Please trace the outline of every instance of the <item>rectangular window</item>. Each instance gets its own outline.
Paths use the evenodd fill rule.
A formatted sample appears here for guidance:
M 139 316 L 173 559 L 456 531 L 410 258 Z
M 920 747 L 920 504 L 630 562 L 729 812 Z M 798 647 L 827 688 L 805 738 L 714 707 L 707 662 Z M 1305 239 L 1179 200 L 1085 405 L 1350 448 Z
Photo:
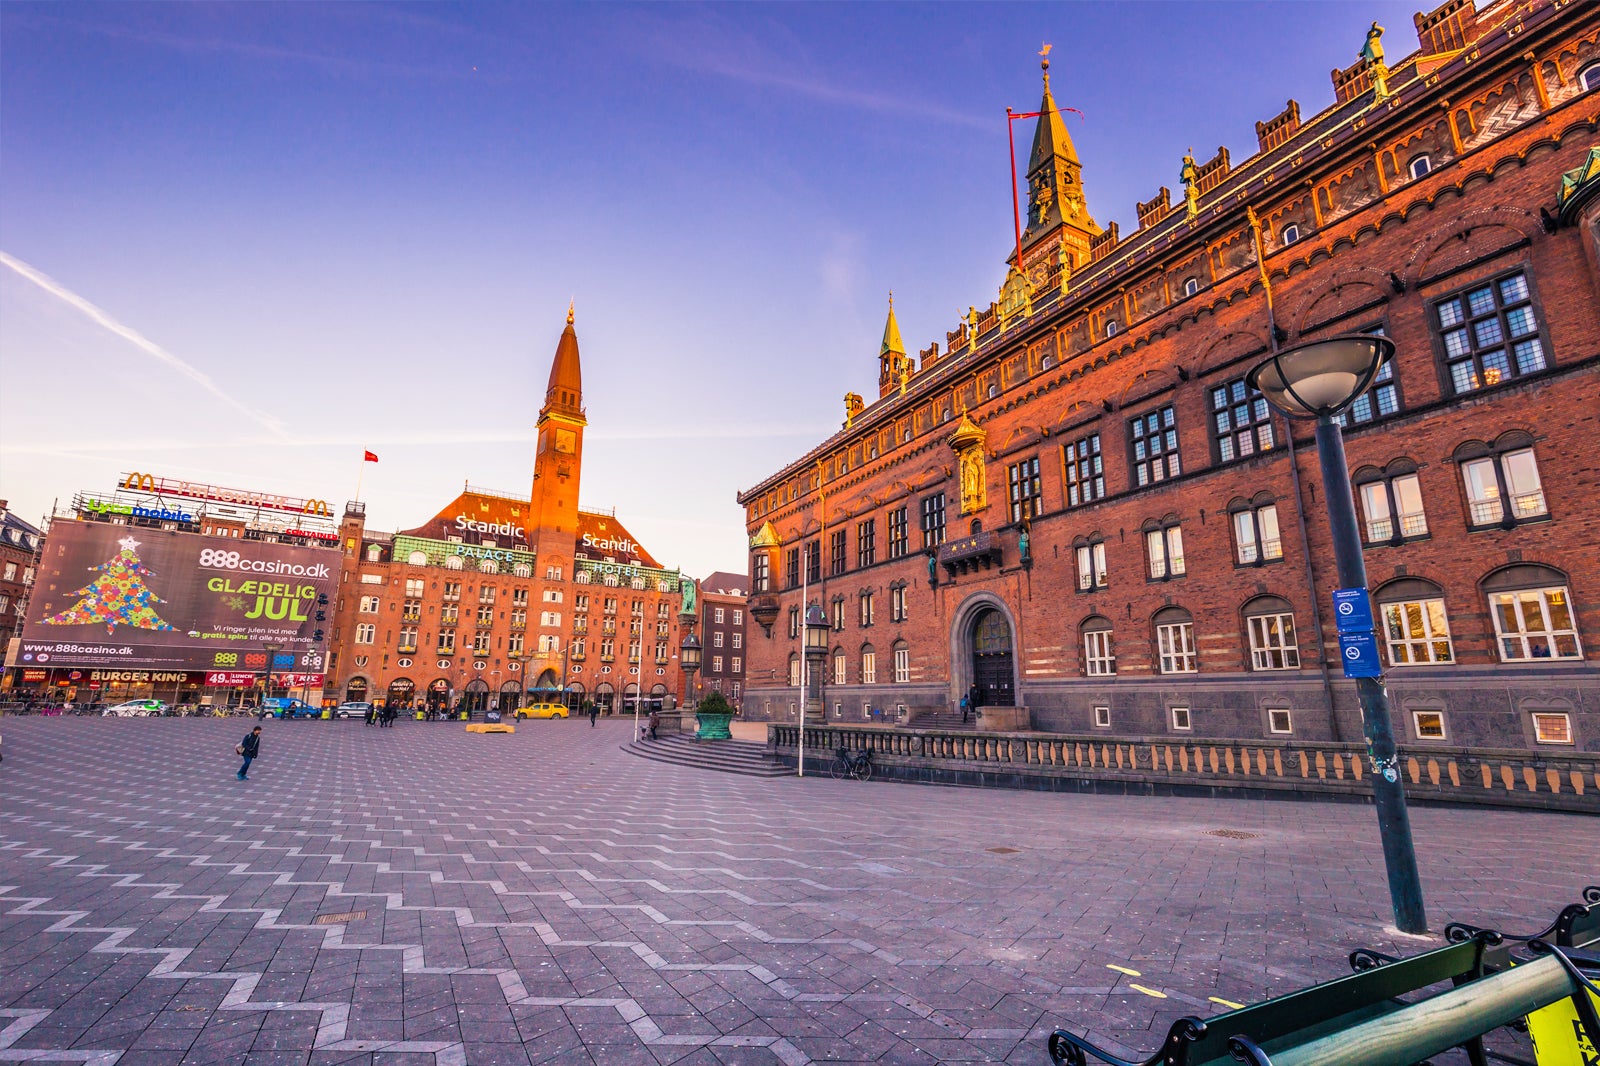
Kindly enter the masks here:
M 860 613 L 860 627 L 869 627 L 873 625 L 874 619 L 874 597 L 872 593 L 866 592 L 860 595 L 859 603 Z
M 490 650 L 491 634 L 487 632 L 476 632 L 474 638 L 474 644 L 473 649 L 475 654 L 487 654 Z
M 723 657 L 719 655 L 712 657 L 712 671 L 716 673 L 722 673 L 723 663 Z
M 909 647 L 896 647 L 893 652 L 894 662 L 895 682 L 901 684 L 910 683 L 910 662 Z
M 1544 744 L 1553 744 L 1572 745 L 1574 741 L 1569 714 L 1563 713 L 1537 712 L 1532 714 L 1536 742 Z
M 1358 425 L 1384 418 L 1397 412 L 1399 408 L 1398 391 L 1394 376 L 1394 363 L 1392 359 L 1386 361 L 1378 372 L 1371 387 L 1336 418 L 1343 424 Z M 1370 332 L 1382 335 L 1382 330 L 1374 330 Z
M 542 653 L 560 653 L 560 636 L 550 634 L 543 634 L 538 637 L 538 650 Z M 602 649 L 606 657 L 610 656 L 609 642 L 605 642 Z M 577 657 L 582 657 L 580 643 Z
M 516 656 L 521 655 L 524 650 L 524 634 L 520 633 L 515 633 L 510 635 L 507 642 L 507 652 L 512 656 Z
M 712 633 L 712 639 L 713 647 L 720 648 L 724 646 L 724 632 L 719 630 Z
M 375 596 L 361 596 L 359 603 L 359 613 L 379 613 L 379 598 Z
M 1146 543 L 1149 560 L 1149 571 L 1151 579 L 1161 579 L 1173 576 L 1181 576 L 1187 571 L 1183 550 L 1181 527 L 1172 526 L 1161 530 L 1154 530 L 1146 532 Z
M 1171 728 L 1176 731 L 1192 731 L 1192 725 L 1190 709 L 1186 707 L 1171 707 L 1170 713 Z
M 1492 525 L 1505 520 L 1516 521 L 1543 516 L 1548 512 L 1535 457 L 1531 448 L 1524 448 L 1462 463 L 1461 469 L 1468 496 L 1471 521 L 1474 526 Z
M 1063 458 L 1066 475 L 1067 501 L 1068 507 L 1076 507 L 1102 498 L 1106 495 L 1100 437 L 1099 433 L 1095 433 L 1063 446 Z
M 713 620 L 715 624 L 723 624 L 724 622 L 725 612 L 723 607 L 716 607 L 713 611 Z
M 801 586 L 800 548 L 791 548 L 786 553 L 786 588 L 792 588 Z
M 797 607 L 790 607 L 788 613 L 788 637 L 795 638 L 799 637 L 800 623 L 800 609 Z
M 1517 272 L 1452 295 L 1434 304 L 1435 325 L 1452 390 L 1459 395 L 1543 370 L 1547 361 L 1531 301 L 1531 292 L 1525 273 Z
M 847 683 L 847 658 L 842 652 L 833 657 L 833 685 L 843 685 Z
M 1116 672 L 1111 629 L 1084 632 L 1085 658 L 1085 671 L 1088 676 L 1113 676 Z
M 901 507 L 888 511 L 888 558 L 892 560 L 904 557 L 909 551 L 908 519 L 906 506 Z
M 743 614 L 742 609 L 735 609 L 732 611 L 731 624 L 735 626 L 743 626 Z
M 1269 708 L 1267 712 L 1268 718 L 1268 729 L 1271 734 L 1283 735 L 1292 734 L 1292 713 L 1290 709 L 1282 708 Z
M 383 585 L 385 582 L 383 575 L 377 574 L 364 573 L 360 575 L 360 583 L 376 585 Z
M 1109 706 L 1095 706 L 1093 709 L 1094 725 L 1098 728 L 1110 728 L 1111 724 L 1111 712 Z
M 514 588 L 512 591 L 512 602 L 513 606 L 526 607 L 529 599 L 528 588 Z M 587 597 L 581 597 L 586 600 Z
M 456 604 L 447 604 L 441 607 L 441 624 L 452 625 L 458 623 L 459 606 Z
M 479 597 L 480 603 L 488 604 L 492 604 L 496 602 L 496 595 L 497 591 L 495 587 L 486 585 L 480 588 L 479 593 Z M 559 593 L 557 595 L 559 599 Z
M 753 556 L 753 583 L 755 592 L 764 592 L 769 591 L 770 583 L 770 562 L 767 553 L 763 552 Z
M 862 653 L 861 670 L 861 684 L 872 684 L 876 683 L 875 670 L 875 652 L 867 651 Z
M 1443 598 L 1416 600 L 1381 604 L 1382 620 L 1390 665 L 1401 666 L 1454 662 L 1453 652 Z
M 1446 733 L 1444 715 L 1441 711 L 1413 711 L 1412 716 L 1415 733 L 1418 739 L 1425 740 L 1446 740 Z
M 1260 392 L 1250 387 L 1244 377 L 1211 389 L 1211 403 L 1213 410 L 1213 427 L 1218 444 L 1218 454 L 1220 462 L 1228 462 L 1271 450 L 1275 444 L 1270 407 Z
M 443 654 L 453 654 L 455 650 L 455 632 L 452 630 L 441 631 L 438 635 L 437 648 L 438 653 Z
M 1108 583 L 1105 550 L 1103 542 L 1096 542 L 1091 544 L 1081 545 L 1076 548 L 1077 586 L 1080 591 L 1089 591 L 1106 587 Z
M 836 631 L 843 631 L 845 623 L 845 601 L 843 597 L 836 597 L 832 602 L 832 628 Z
M 807 545 L 807 579 L 810 584 L 818 584 L 821 580 L 822 555 L 820 538 Z M 839 535 L 839 543 L 841 548 L 840 557 L 842 559 L 843 536 L 842 531 Z
M 364 623 L 356 626 L 355 644 L 371 644 L 375 643 L 375 624 L 369 623 Z
M 926 549 L 937 548 L 945 542 L 945 497 L 943 493 L 938 493 L 921 500 L 921 517 L 922 547 Z
M 1010 520 L 1015 524 L 1039 514 L 1042 496 L 1042 484 L 1038 457 L 1034 456 L 1008 466 L 1008 495 Z
M 563 600 L 563 592 L 559 589 L 550 588 L 542 591 L 542 601 L 552 603 L 561 603 Z M 492 596 L 491 599 L 484 602 L 492 602 Z
M 864 568 L 874 565 L 876 560 L 875 553 L 875 519 L 868 519 L 857 523 L 857 566 Z
M 416 627 L 402 627 L 400 631 L 400 642 L 398 650 L 403 653 L 417 651 L 418 631 Z
M 742 670 L 742 657 L 735 656 L 731 658 L 731 672 L 738 675 Z M 658 660 L 664 661 L 666 657 L 666 651 L 664 645 L 658 651 Z
M 493 608 L 488 606 L 480 606 L 477 612 L 476 618 L 478 626 L 487 626 L 492 625 L 493 619 Z
M 1275 504 L 1234 512 L 1233 519 L 1236 547 L 1236 559 L 1240 565 L 1250 565 L 1257 562 L 1281 559 L 1283 554 Z
M 1258 671 L 1292 669 L 1299 668 L 1298 650 L 1292 613 L 1250 616 L 1247 620 L 1252 654 L 1252 668 Z
M 1143 486 L 1163 481 L 1180 473 L 1180 466 L 1174 406 L 1168 406 L 1133 419 L 1129 423 L 1135 486 Z
M 1160 670 L 1163 674 L 1196 672 L 1197 668 L 1192 621 L 1157 625 L 1156 630 Z
M 525 609 L 518 608 L 511 611 L 510 623 L 513 628 L 521 628 L 526 626 L 527 613 Z M 578 629 L 583 627 L 580 620 L 586 625 L 586 620 L 585 616 L 578 616 L 575 620 L 575 625 Z
M 416 579 L 408 578 L 405 582 L 405 595 L 408 597 L 421 597 L 424 593 L 425 582 L 421 579 Z
M 541 626 L 550 627 L 560 627 L 562 620 L 560 612 L 541 612 Z
M 443 594 L 442 598 L 447 601 L 459 600 L 461 595 L 461 583 L 457 582 L 445 582 L 443 590 Z
M 1533 661 L 1543 659 L 1579 659 L 1582 655 L 1568 590 L 1565 586 L 1490 594 L 1490 606 L 1502 661 Z
M 837 576 L 846 573 L 848 567 L 846 530 L 840 529 L 832 533 L 830 539 L 830 574 Z
M 1428 534 L 1428 526 L 1420 492 L 1420 483 L 1415 473 L 1405 473 L 1384 480 L 1365 483 L 1360 486 L 1360 496 L 1365 519 L 1367 538 L 1372 544 L 1392 541 L 1398 535 L 1402 538 L 1419 537 Z
M 895 622 L 901 622 L 908 619 L 906 589 L 903 585 L 891 589 L 891 619 Z
M 742 631 L 735 630 L 730 633 L 731 646 L 736 649 L 742 648 Z

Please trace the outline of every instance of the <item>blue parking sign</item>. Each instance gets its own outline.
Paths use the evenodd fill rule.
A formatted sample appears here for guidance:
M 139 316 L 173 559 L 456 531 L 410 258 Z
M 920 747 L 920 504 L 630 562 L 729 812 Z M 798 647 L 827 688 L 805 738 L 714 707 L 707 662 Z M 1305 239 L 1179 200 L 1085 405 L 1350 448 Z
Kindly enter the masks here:
M 1339 637 L 1340 654 L 1345 678 L 1374 678 L 1382 675 L 1382 667 L 1374 634 L 1369 630 L 1365 632 L 1340 632 Z
M 1374 621 L 1369 594 L 1365 587 L 1336 589 L 1332 597 L 1337 630 L 1340 634 L 1356 632 L 1371 632 L 1374 627 Z

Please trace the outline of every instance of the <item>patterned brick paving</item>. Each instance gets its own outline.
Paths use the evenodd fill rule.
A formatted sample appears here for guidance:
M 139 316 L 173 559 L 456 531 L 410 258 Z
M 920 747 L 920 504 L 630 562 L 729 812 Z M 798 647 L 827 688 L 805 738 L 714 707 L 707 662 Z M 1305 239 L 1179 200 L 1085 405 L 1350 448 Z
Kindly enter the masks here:
M 242 783 L 231 752 L 249 721 L 29 719 L 0 720 L 0 1061 L 280 1064 L 722 1063 L 1044 1061 L 1043 1036 L 1067 1021 L 1128 1052 L 1150 1049 L 1171 1019 L 1343 973 L 1345 952 L 1362 945 L 1411 950 L 1383 930 L 1388 903 L 1371 809 L 1315 803 L 1051 795 L 788 778 L 767 781 L 650 762 L 620 752 L 629 723 L 528 722 L 513 736 L 470 736 L 451 724 L 267 723 L 261 761 Z M 1432 920 L 1491 920 L 1519 930 L 1537 926 L 1600 872 L 1600 831 L 1580 816 L 1423 808 L 1413 813 Z

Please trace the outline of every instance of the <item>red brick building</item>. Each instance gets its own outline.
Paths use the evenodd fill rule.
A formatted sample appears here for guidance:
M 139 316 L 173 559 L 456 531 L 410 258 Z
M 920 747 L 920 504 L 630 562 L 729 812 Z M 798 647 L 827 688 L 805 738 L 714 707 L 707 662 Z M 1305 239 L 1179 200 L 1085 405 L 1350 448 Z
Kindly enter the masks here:
M 1138 206 L 1139 228 L 1127 237 L 1089 216 L 1094 161 L 1081 165 L 1046 84 L 1028 169 L 1028 228 L 998 298 L 911 360 L 891 310 L 879 355 L 879 398 L 847 398 L 845 429 L 740 495 L 752 543 L 746 716 L 793 719 L 803 584 L 831 622 L 825 712 L 848 722 L 886 705 L 900 721 L 955 706 L 965 692 L 1040 729 L 1088 734 L 1360 739 L 1356 695 L 1338 668 L 1330 595 L 1337 584 L 1312 428 L 1272 413 L 1244 377 L 1269 352 L 1269 294 L 1280 345 L 1380 329 L 1398 348 L 1381 381 L 1346 414 L 1346 446 L 1398 736 L 1409 745 L 1600 748 L 1600 463 L 1592 443 L 1600 434 L 1600 154 L 1600 6 L 1454 0 L 1415 20 L 1418 49 L 1394 62 L 1363 60 L 1333 75 L 1334 103 L 1304 121 L 1297 103 L 1256 126 L 1259 152 L 1235 165 L 1224 147 L 1205 163 L 1185 158 L 1178 204 L 1166 187 Z
M 407 707 L 508 711 L 533 700 L 565 701 L 574 709 L 590 698 L 608 712 L 632 706 L 641 693 L 648 704 L 670 704 L 683 690 L 677 656 L 682 577 L 661 566 L 612 514 L 579 507 L 585 419 L 580 359 L 571 310 L 552 363 L 544 406 L 539 413 L 533 483 L 527 495 L 468 487 L 424 524 L 392 535 L 366 530 L 363 505 L 348 504 L 339 532 L 345 559 L 329 664 L 330 692 L 348 700 L 391 701 Z
M 0 500 L 0 661 L 12 666 L 9 656 L 11 639 L 20 630 L 29 591 L 33 581 L 39 547 L 43 532 L 10 511 L 6 500 Z
M 720 692 L 737 708 L 743 699 L 748 583 L 745 575 L 716 571 L 699 582 L 699 639 L 703 645 L 701 671 L 697 683 L 701 696 L 708 692 Z

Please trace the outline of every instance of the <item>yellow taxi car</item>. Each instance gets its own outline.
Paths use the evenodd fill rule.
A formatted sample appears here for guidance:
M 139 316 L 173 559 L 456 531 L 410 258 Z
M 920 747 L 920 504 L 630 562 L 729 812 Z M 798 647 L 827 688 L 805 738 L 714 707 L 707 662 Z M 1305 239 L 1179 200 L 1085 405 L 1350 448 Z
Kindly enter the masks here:
M 517 711 L 517 718 L 547 718 L 552 719 L 569 717 L 569 711 L 567 707 L 558 703 L 534 703 Z

